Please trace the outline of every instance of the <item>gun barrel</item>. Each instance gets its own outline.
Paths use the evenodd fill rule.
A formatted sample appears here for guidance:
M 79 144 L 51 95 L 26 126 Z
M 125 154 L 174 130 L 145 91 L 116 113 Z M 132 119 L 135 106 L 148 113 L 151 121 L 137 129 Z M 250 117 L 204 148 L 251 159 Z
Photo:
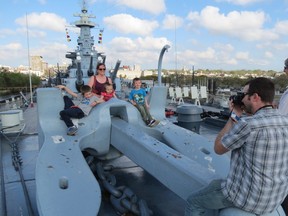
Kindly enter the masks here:
M 114 81 L 116 78 L 117 73 L 119 69 L 121 62 L 121 60 L 117 60 L 117 61 L 112 74 L 111 77 L 112 82 L 114 83 Z
M 89 77 L 93 75 L 94 75 L 93 68 L 93 56 L 91 56 L 90 61 L 89 70 L 88 68 L 87 74 Z

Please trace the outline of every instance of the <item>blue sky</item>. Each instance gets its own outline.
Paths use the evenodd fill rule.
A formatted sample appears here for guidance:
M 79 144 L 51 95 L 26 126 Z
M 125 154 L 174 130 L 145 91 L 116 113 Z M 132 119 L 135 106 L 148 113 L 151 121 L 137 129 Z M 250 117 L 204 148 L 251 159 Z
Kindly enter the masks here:
M 167 0 L 87 0 L 88 13 L 97 16 L 92 20 L 100 26 L 93 29 L 92 34 L 95 39 L 95 48 L 107 55 L 106 62 L 108 67 L 113 67 L 118 59 L 122 61 L 121 65 L 140 65 L 142 69 L 157 68 L 159 53 L 164 45 L 170 45 L 170 49 L 165 53 L 162 68 L 170 69 L 192 68 L 192 64 L 197 69 L 216 69 L 231 70 L 240 69 L 253 70 L 257 69 L 283 71 L 283 61 L 288 57 L 288 0 Z M 28 65 L 28 51 L 26 20 L 27 16 L 29 31 L 29 55 L 41 55 L 48 64 L 70 64 L 69 60 L 64 58 L 67 51 L 72 51 L 76 48 L 78 34 L 77 29 L 70 27 L 73 22 L 79 19 L 72 14 L 81 12 L 82 0 L 6 0 L 1 3 L 0 16 L 0 65 L 6 65 L 14 67 L 21 65 Z M 104 28 L 102 45 L 97 43 L 99 28 Z M 68 31 L 72 41 L 67 43 L 65 27 L 68 27 Z

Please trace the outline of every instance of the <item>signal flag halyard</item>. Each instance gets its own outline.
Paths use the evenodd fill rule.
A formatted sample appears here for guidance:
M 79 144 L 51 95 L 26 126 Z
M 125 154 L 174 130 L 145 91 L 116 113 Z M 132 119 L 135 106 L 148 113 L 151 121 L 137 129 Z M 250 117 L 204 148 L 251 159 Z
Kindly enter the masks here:
M 71 40 L 70 36 L 69 35 L 67 27 L 65 30 L 66 30 L 66 38 L 69 43 Z
M 98 37 L 98 44 L 102 44 L 102 37 L 104 29 L 100 29 L 100 31 Z

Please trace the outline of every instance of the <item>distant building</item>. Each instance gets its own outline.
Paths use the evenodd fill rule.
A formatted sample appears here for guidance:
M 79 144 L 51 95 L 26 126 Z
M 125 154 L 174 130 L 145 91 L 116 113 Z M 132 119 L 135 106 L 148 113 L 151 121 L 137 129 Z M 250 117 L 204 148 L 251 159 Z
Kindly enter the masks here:
M 31 71 L 32 73 L 37 75 L 38 76 L 44 76 L 45 73 L 48 69 L 48 63 L 44 61 L 42 56 L 31 56 L 30 59 L 30 64 L 31 62 L 30 68 L 31 66 Z
M 150 76 L 158 74 L 158 72 L 153 71 L 149 70 L 145 70 L 142 72 L 142 76 Z
M 14 70 L 12 67 L 3 65 L 0 65 L 0 68 L 4 68 L 6 70 L 10 72 L 13 72 Z
M 133 69 L 130 68 L 130 66 L 127 66 L 125 65 L 120 68 L 119 69 L 117 73 L 117 77 L 122 78 L 128 79 L 131 80 L 135 78 L 136 77 L 141 77 L 142 73 L 141 68 L 140 66 L 134 65 Z

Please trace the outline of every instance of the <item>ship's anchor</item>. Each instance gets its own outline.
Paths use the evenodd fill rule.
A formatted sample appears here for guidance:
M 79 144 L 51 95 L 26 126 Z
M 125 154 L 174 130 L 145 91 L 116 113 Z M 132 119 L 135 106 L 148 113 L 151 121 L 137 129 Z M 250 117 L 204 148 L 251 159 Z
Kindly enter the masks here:
M 104 189 L 110 193 L 110 199 L 111 203 L 119 215 L 123 215 L 130 212 L 138 216 L 148 216 L 153 215 L 152 211 L 148 207 L 146 201 L 138 198 L 134 192 L 128 187 L 124 186 L 120 186 L 116 187 L 116 177 L 108 171 L 111 171 L 113 167 L 109 165 L 105 166 L 100 162 L 94 161 L 94 157 L 89 156 L 85 159 L 93 172 L 100 181 Z

